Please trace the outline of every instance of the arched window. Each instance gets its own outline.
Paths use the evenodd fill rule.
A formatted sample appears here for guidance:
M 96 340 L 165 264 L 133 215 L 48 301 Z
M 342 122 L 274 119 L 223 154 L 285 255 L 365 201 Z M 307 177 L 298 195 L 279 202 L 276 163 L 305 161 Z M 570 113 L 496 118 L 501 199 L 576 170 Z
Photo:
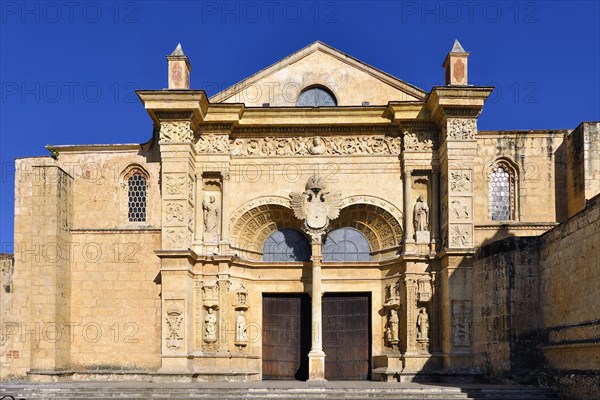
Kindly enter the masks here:
M 311 254 L 311 246 L 308 240 L 303 234 L 296 230 L 284 228 L 272 233 L 265 241 L 263 247 L 263 261 L 272 262 L 282 262 L 309 261 Z
M 303 90 L 300 94 L 297 99 L 296 106 L 305 107 L 337 106 L 337 102 L 335 96 L 326 88 L 322 86 L 313 86 Z
M 515 206 L 516 190 L 515 184 L 516 178 L 516 173 L 514 168 L 505 161 L 500 161 L 495 163 L 491 170 L 489 177 L 489 193 L 490 215 L 491 220 L 500 221 L 508 221 L 516 219 L 516 204 Z
M 147 178 L 139 172 L 133 172 L 128 179 L 128 222 L 146 222 L 147 212 Z
M 341 228 L 332 231 L 327 236 L 322 248 L 323 260 L 333 262 L 370 261 L 370 247 L 368 242 L 364 235 L 357 230 L 350 228 Z

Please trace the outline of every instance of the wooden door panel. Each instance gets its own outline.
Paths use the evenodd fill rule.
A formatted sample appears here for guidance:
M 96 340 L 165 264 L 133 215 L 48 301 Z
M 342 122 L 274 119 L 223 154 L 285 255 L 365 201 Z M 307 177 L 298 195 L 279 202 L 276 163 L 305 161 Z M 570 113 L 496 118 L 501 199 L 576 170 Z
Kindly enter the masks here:
M 262 331 L 263 379 L 293 379 L 306 380 L 308 376 L 308 353 L 310 349 L 310 301 L 307 295 L 297 294 L 293 295 L 263 295 L 263 326 Z
M 326 356 L 325 361 L 325 378 L 329 380 L 360 380 L 369 378 L 370 368 L 370 300 L 368 294 L 325 294 L 323 298 L 323 345 Z

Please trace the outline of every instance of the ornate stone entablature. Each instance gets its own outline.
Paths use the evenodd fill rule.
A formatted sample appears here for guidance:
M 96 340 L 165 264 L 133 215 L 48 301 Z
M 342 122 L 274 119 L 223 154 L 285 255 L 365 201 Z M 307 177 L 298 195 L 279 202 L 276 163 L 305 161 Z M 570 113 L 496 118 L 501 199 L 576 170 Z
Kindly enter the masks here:
M 431 151 L 433 148 L 432 134 L 426 132 L 422 132 L 408 131 L 409 130 L 403 132 L 403 151 Z
M 201 135 L 195 145 L 196 149 L 198 153 L 228 153 L 230 150 L 230 145 L 228 135 L 216 135 L 211 133 L 209 134 Z

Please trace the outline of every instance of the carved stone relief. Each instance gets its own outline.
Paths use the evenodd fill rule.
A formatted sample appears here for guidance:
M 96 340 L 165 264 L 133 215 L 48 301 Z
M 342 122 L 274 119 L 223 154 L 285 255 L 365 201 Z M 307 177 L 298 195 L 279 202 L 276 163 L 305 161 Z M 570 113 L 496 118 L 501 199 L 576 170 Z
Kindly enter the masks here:
M 452 199 L 450 209 L 451 209 L 451 213 L 450 217 L 455 220 L 470 219 L 471 217 L 471 203 L 470 198 L 456 197 Z
M 449 118 L 447 121 L 447 139 L 455 139 L 464 140 L 475 139 L 477 131 L 476 123 L 476 119 L 456 118 Z
M 392 347 L 398 344 L 399 338 L 399 318 L 396 309 L 390 309 L 389 311 L 388 322 L 386 332 L 386 337 L 388 346 Z
M 248 338 L 247 335 L 247 327 L 244 310 L 240 310 L 236 319 L 235 343 L 235 345 L 239 346 L 243 346 L 247 345 Z
M 181 305 L 177 304 L 171 304 L 166 307 L 166 323 L 167 331 L 165 339 L 165 345 L 170 350 L 179 350 L 182 346 L 184 337 L 182 332 L 183 316 L 183 309 Z
M 330 220 L 333 220 L 339 216 L 340 208 L 341 193 L 328 191 L 324 181 L 321 177 L 314 175 L 308 179 L 304 192 L 294 192 L 290 193 L 290 203 L 295 215 L 298 219 L 303 220 L 307 232 L 311 233 L 317 233 L 324 232 L 328 225 Z
M 173 249 L 178 249 L 187 248 L 187 245 L 185 241 L 187 236 L 186 232 L 187 228 L 165 228 L 165 234 L 166 248 Z
M 166 193 L 170 195 L 180 195 L 184 194 L 185 188 L 185 182 L 186 178 L 184 174 L 166 174 L 165 179 Z
M 472 247 L 473 243 L 471 235 L 471 225 L 452 225 L 450 231 L 450 247 L 457 248 L 468 248 Z
M 417 282 L 417 300 L 422 303 L 429 302 L 433 296 L 433 282 L 436 276 L 432 274 L 432 276 L 424 276 L 419 278 Z
M 185 218 L 185 207 L 183 204 L 175 202 L 170 202 L 166 204 L 166 222 L 183 222 Z
M 160 143 L 181 143 L 190 142 L 193 137 L 193 132 L 189 121 L 170 121 L 168 122 L 162 122 L 160 129 Z
M 196 149 L 199 153 L 228 153 L 230 149 L 228 135 L 216 135 L 211 133 L 206 135 L 201 135 L 195 145 Z
M 452 339 L 454 347 L 469 347 L 471 344 L 472 309 L 471 301 L 462 301 L 454 300 L 452 303 Z
M 457 170 L 455 171 L 450 171 L 450 187 L 451 191 L 460 193 L 467 192 L 472 192 L 472 183 L 471 174 L 470 170 Z
M 418 330 L 417 335 L 417 339 L 424 340 L 429 340 L 429 316 L 427 312 L 425 307 L 421 307 L 417 319 L 417 326 Z
M 396 138 L 384 136 L 342 137 L 321 138 L 317 136 L 313 138 L 296 137 L 280 138 L 276 137 L 254 138 L 237 138 L 231 144 L 231 153 L 235 156 L 280 156 L 303 155 L 359 155 L 382 154 L 400 154 L 400 138 Z
M 433 149 L 433 143 L 431 139 L 430 140 L 430 135 L 423 132 L 413 132 L 405 131 L 403 139 L 403 149 L 410 151 L 429 151 Z
M 204 222 L 204 242 L 216 242 L 219 240 L 220 232 L 221 209 L 220 202 L 220 193 L 209 191 L 204 194 L 204 198 L 202 203 Z

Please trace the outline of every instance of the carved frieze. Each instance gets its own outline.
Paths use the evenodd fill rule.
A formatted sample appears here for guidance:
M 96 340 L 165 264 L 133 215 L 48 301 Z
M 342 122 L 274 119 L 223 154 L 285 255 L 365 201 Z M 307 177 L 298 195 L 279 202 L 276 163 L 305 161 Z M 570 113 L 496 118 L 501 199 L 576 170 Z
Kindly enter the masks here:
M 237 138 L 231 144 L 231 152 L 233 156 L 290 156 L 313 155 L 375 155 L 400 154 L 400 137 L 375 136 L 353 137 L 338 137 L 322 138 L 318 136 L 313 138 L 294 137 Z
M 450 218 L 454 220 L 467 220 L 471 219 L 472 212 L 471 207 L 471 203 L 470 198 L 460 197 L 455 197 L 451 199 L 450 210 Z
M 468 140 L 475 139 L 477 131 L 476 123 L 476 119 L 458 118 L 448 118 L 447 123 L 447 127 L 446 136 L 448 139 L 463 140 Z
M 471 170 L 456 170 L 449 172 L 450 177 L 449 182 L 450 188 L 452 192 L 463 193 L 472 191 L 472 185 Z
M 429 151 L 433 149 L 433 142 L 430 138 L 430 134 L 423 132 L 413 132 L 405 131 L 403 138 L 403 150 L 408 151 Z
M 166 121 L 161 123 L 160 132 L 160 143 L 181 143 L 190 142 L 193 138 L 193 132 L 191 128 L 191 123 L 188 121 Z
M 228 135 L 217 135 L 210 133 L 212 134 L 207 134 L 201 135 L 195 145 L 196 149 L 199 153 L 229 153 L 230 148 Z
M 167 228 L 164 230 L 165 234 L 164 238 L 165 240 L 165 245 L 163 245 L 163 248 L 170 249 L 184 249 L 188 247 L 186 242 L 187 234 L 186 232 L 187 228 Z

